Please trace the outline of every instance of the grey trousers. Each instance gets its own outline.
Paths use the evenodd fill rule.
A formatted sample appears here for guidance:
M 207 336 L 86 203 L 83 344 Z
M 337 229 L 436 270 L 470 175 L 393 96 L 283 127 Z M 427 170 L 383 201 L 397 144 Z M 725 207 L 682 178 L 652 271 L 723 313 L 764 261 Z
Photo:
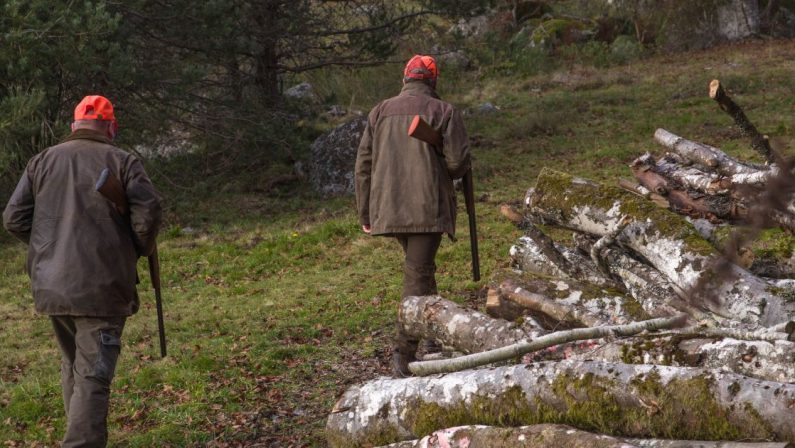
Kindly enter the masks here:
M 107 424 L 110 390 L 110 386 L 121 347 L 121 335 L 127 317 L 99 317 L 51 316 L 56 338 L 60 346 L 62 354 L 61 373 L 61 383 L 67 420 L 65 436 L 61 448 L 105 447 L 108 439 Z
M 442 233 L 421 233 L 419 234 L 397 234 L 396 238 L 401 245 L 405 255 L 403 290 L 402 297 L 411 296 L 433 295 L 438 293 L 435 277 L 436 268 L 435 257 L 441 242 Z M 403 332 L 399 322 L 395 344 L 395 350 L 411 358 L 416 353 L 419 341 Z

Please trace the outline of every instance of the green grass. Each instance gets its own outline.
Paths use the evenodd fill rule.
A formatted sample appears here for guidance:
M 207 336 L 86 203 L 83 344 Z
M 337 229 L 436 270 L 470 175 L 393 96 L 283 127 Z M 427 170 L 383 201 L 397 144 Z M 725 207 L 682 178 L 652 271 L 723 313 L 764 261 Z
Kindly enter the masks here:
M 114 384 L 110 421 L 111 445 L 124 447 L 195 446 L 264 442 L 324 447 L 323 430 L 326 414 L 347 386 L 388 372 L 385 361 L 400 294 L 401 256 L 398 244 L 388 239 L 367 237 L 358 230 L 352 199 L 319 200 L 303 187 L 296 192 L 280 191 L 268 195 L 227 191 L 191 207 L 169 201 L 169 225 L 159 239 L 170 357 L 158 359 L 155 313 L 149 281 L 141 283 L 142 310 L 129 320 L 123 336 L 124 345 Z M 709 80 L 719 77 L 757 126 L 779 144 L 788 145 L 794 131 L 791 115 L 795 101 L 795 85 L 788 56 L 795 48 L 795 42 L 768 42 L 721 48 L 706 52 L 658 57 L 606 69 L 576 66 L 545 75 L 501 77 L 491 73 L 469 73 L 458 79 L 444 96 L 465 109 L 490 101 L 503 109 L 494 115 L 467 114 L 466 121 L 472 137 L 477 191 L 486 197 L 478 206 L 483 282 L 471 282 L 465 215 L 459 211 L 459 242 L 444 241 L 437 259 L 441 294 L 462 302 L 487 282 L 491 272 L 508 265 L 507 249 L 521 233 L 499 216 L 499 203 L 521 199 L 543 165 L 606 182 L 630 175 L 625 165 L 645 151 L 661 151 L 651 137 L 657 126 L 753 159 L 749 146 L 731 127 L 731 120 L 706 96 Z M 0 242 L 0 439 L 54 446 L 62 434 L 64 421 L 58 382 L 58 353 L 47 318 L 34 315 L 24 268 L 24 248 L 5 237 Z M 318 89 L 343 104 L 366 108 L 397 91 L 400 85 L 383 80 L 395 70 L 370 69 L 359 94 L 347 84 L 336 90 L 332 79 Z M 193 233 L 180 230 L 187 225 L 197 230 Z

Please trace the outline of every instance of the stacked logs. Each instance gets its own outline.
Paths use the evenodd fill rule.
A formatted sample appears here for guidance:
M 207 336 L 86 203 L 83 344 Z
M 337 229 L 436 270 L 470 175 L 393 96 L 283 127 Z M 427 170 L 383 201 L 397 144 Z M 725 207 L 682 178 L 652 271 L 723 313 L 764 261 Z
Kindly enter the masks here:
M 727 259 L 689 219 L 694 215 L 714 221 L 752 221 L 755 203 L 738 191 L 738 178 L 711 172 L 677 152 L 659 160 L 646 155 L 631 166 L 642 186 L 620 189 L 544 168 L 526 195 L 522 212 L 506 204 L 500 211 L 525 233 L 510 249 L 511 268 L 494 272 L 480 310 L 469 309 L 439 296 L 407 297 L 400 303 L 399 320 L 404 332 L 441 343 L 448 358 L 428 359 L 409 365 L 415 377 L 397 379 L 382 378 L 349 388 L 335 405 L 327 421 L 328 442 L 331 447 L 375 446 L 408 447 L 544 446 L 567 447 L 790 447 L 795 438 L 795 289 L 791 282 L 764 278 Z M 777 182 L 784 163 L 755 167 L 754 179 L 767 176 L 755 189 Z M 694 150 L 706 147 L 674 137 L 672 148 L 688 146 Z M 711 148 L 717 167 L 741 162 L 721 158 L 719 150 Z M 788 201 L 780 201 L 779 213 L 785 215 Z M 689 202 L 676 202 L 684 194 Z

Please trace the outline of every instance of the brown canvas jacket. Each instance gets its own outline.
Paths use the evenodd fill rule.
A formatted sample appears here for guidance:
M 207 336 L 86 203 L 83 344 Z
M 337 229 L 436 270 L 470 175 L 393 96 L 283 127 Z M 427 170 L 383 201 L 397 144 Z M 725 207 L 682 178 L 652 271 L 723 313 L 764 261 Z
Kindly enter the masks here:
M 136 290 L 136 263 L 139 255 L 147 255 L 152 252 L 161 219 L 160 199 L 140 161 L 132 155 L 112 145 L 110 140 L 99 133 L 88 130 L 78 130 L 62 143 L 44 150 L 30 160 L 3 214 L 3 224 L 8 231 L 28 245 L 27 271 L 30 277 L 36 311 L 45 315 L 100 316 L 127 316 L 136 312 L 139 305 Z M 112 203 L 94 189 L 101 170 L 107 167 L 119 179 L 126 189 L 130 212 L 129 223 L 117 212 Z
M 451 105 L 439 99 L 431 87 L 421 82 L 407 82 L 399 95 L 381 102 L 370 113 L 358 150 L 355 171 L 355 185 L 360 224 L 371 226 L 373 235 L 440 232 L 453 236 L 455 232 L 456 203 L 452 180 L 463 176 L 470 167 L 470 155 L 467 135 L 459 112 Z M 437 148 L 407 135 L 412 118 L 417 114 L 443 135 L 443 148 Z

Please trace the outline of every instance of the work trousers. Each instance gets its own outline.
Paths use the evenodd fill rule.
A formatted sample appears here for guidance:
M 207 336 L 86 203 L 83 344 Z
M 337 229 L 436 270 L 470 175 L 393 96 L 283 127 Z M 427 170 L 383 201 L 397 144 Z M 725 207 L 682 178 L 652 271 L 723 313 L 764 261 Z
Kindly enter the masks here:
M 435 257 L 441 242 L 442 233 L 419 233 L 417 234 L 397 234 L 396 238 L 402 247 L 405 254 L 403 288 L 402 297 L 432 295 L 438 293 L 435 277 L 436 268 Z M 396 337 L 395 350 L 412 358 L 416 352 L 419 341 L 405 333 L 398 321 L 398 328 Z
M 67 422 L 62 448 L 84 448 L 105 447 L 108 439 L 107 420 L 109 405 L 110 387 L 121 347 L 121 337 L 126 317 L 93 317 L 51 316 L 56 338 L 60 346 L 62 354 L 61 373 L 61 383 Z

